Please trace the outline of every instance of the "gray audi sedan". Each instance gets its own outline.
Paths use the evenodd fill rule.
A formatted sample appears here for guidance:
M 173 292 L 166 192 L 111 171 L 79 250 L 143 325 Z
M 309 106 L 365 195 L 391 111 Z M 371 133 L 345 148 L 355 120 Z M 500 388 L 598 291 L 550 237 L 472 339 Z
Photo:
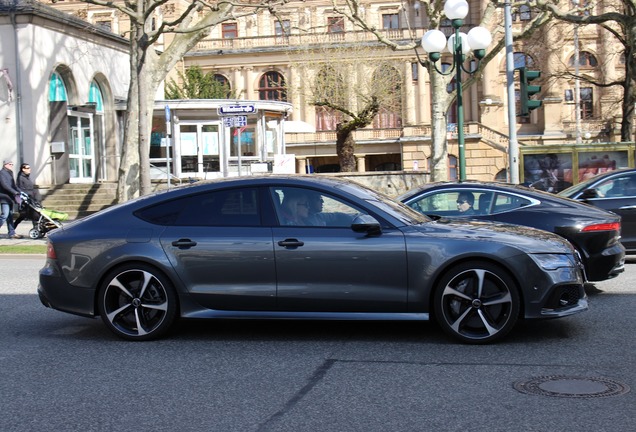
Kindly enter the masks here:
M 510 332 L 518 320 L 565 317 L 588 309 L 581 263 L 571 244 L 555 234 L 519 226 L 498 226 L 486 222 L 450 221 L 436 222 L 402 204 L 350 181 L 316 175 L 246 177 L 203 182 L 132 200 L 49 232 L 46 264 L 40 271 L 39 297 L 45 306 L 86 317 L 99 317 L 114 334 L 127 340 L 151 340 L 166 335 L 178 318 L 221 318 L 369 320 L 436 320 L 444 331 L 462 342 L 479 344 L 495 341 Z

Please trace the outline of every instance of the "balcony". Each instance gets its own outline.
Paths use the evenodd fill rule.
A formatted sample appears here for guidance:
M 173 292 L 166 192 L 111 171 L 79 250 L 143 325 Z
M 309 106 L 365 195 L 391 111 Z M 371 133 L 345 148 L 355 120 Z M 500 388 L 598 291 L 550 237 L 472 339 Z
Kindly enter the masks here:
M 369 32 L 359 31 L 349 32 L 325 33 L 317 33 L 282 35 L 264 36 L 230 38 L 218 39 L 205 39 L 199 42 L 191 51 L 200 53 L 208 51 L 240 51 L 254 49 L 273 48 L 288 49 L 292 47 L 319 45 L 327 43 L 332 44 L 341 44 L 365 42 L 377 42 L 377 38 Z M 402 41 L 412 42 L 412 37 L 410 29 L 389 29 L 381 31 L 387 39 L 397 42 Z M 415 29 L 415 38 L 421 38 L 424 32 L 422 29 Z

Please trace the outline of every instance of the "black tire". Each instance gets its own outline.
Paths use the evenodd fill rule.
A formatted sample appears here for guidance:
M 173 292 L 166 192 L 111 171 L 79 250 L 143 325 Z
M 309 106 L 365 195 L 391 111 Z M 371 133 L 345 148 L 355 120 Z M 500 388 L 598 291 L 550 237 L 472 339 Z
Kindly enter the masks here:
M 435 290 L 433 307 L 436 319 L 439 324 L 446 333 L 463 342 L 473 344 L 483 344 L 492 342 L 503 337 L 510 332 L 518 320 L 520 308 L 519 288 L 515 282 L 505 270 L 491 263 L 474 261 L 461 264 L 451 269 L 443 276 Z
M 116 268 L 107 275 L 99 290 L 98 297 L 98 310 L 103 321 L 114 334 L 126 340 L 142 341 L 153 340 L 164 336 L 169 330 L 175 321 L 177 313 L 177 299 L 175 291 L 169 280 L 159 270 L 144 264 L 138 263 L 123 266 Z

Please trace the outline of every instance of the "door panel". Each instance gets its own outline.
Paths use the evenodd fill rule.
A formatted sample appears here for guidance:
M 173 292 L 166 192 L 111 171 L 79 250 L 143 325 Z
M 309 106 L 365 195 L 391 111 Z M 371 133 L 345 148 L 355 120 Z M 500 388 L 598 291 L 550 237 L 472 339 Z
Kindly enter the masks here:
M 355 312 L 407 312 L 407 273 L 405 244 L 403 234 L 399 231 L 386 231 L 376 237 L 369 237 L 364 234 L 354 232 L 349 228 L 313 227 L 282 227 L 274 229 L 274 246 L 278 279 L 278 309 L 288 311 Z M 298 241 L 299 246 L 292 245 L 294 240 Z

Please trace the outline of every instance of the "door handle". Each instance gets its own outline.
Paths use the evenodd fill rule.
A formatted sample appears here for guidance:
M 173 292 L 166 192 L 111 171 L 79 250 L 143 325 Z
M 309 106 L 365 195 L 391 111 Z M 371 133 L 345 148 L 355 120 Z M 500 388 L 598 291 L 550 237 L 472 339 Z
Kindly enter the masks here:
M 193 247 L 197 245 L 197 242 L 193 241 L 189 239 L 178 239 L 180 240 L 174 241 L 170 244 L 181 249 L 184 249 Z
M 286 240 L 279 241 L 277 245 L 288 248 L 295 248 L 304 246 L 304 242 L 300 241 L 296 239 L 284 239 Z

